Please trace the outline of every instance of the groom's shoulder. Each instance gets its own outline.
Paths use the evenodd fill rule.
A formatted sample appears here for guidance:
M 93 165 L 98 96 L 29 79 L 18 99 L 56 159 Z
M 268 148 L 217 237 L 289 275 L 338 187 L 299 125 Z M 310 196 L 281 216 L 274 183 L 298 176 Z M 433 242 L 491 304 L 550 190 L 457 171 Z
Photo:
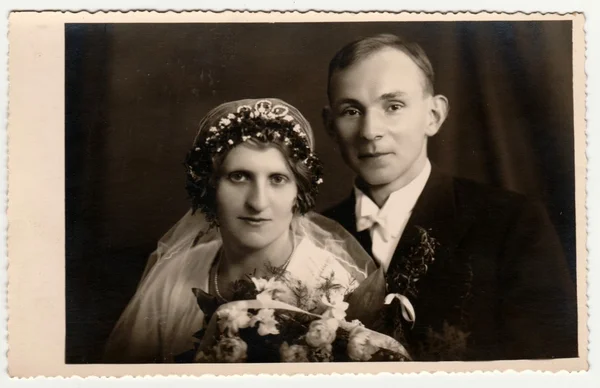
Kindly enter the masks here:
M 429 193 L 422 192 L 420 196 L 425 196 L 423 206 L 432 205 L 428 201 L 440 199 L 440 196 L 430 193 L 441 189 L 445 192 L 451 192 L 458 209 L 467 210 L 471 213 L 482 212 L 486 214 L 498 216 L 503 213 L 507 214 L 516 212 L 520 209 L 541 205 L 537 201 L 523 194 L 487 183 L 445 172 L 436 167 L 434 172 L 430 178 L 433 182 L 425 188 Z M 321 214 L 345 226 L 354 222 L 355 200 L 353 193 L 349 193 L 343 200 L 323 210 Z
M 461 177 L 452 176 L 454 197 L 456 208 L 459 212 L 467 214 L 476 219 L 480 219 L 498 222 L 520 219 L 524 222 L 544 223 L 548 223 L 548 216 L 546 208 L 540 200 L 532 197 L 509 189 L 498 187 L 495 185 Z
M 459 205 L 468 206 L 498 207 L 502 208 L 520 206 L 532 200 L 526 196 L 518 192 L 495 186 L 495 185 L 474 180 L 467 178 L 452 176 L 453 186 L 456 201 Z

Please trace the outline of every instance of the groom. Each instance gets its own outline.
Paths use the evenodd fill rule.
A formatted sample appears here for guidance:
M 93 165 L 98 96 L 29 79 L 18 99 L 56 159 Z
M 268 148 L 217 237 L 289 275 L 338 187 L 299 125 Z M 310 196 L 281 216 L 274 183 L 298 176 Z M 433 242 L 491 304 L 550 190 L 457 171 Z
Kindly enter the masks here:
M 385 271 L 389 290 L 394 291 L 409 273 L 418 275 L 418 281 L 411 283 L 414 293 L 407 294 L 416 312 L 415 326 L 403 325 L 406 340 L 416 360 L 479 360 L 560 358 L 577 356 L 577 325 L 575 289 L 568 274 L 562 248 L 544 209 L 518 194 L 498 190 L 467 180 L 447 175 L 430 162 L 427 155 L 427 139 L 438 132 L 447 115 L 448 99 L 434 92 L 434 73 L 426 53 L 417 45 L 386 34 L 360 40 L 343 47 L 330 62 L 328 82 L 329 106 L 323 110 L 324 124 L 339 146 L 344 160 L 358 176 L 352 194 L 341 203 L 325 212 L 326 216 L 336 220 L 352 233 Z M 423 233 L 437 241 L 431 262 L 425 266 L 414 260 L 409 264 L 411 249 L 423 248 Z

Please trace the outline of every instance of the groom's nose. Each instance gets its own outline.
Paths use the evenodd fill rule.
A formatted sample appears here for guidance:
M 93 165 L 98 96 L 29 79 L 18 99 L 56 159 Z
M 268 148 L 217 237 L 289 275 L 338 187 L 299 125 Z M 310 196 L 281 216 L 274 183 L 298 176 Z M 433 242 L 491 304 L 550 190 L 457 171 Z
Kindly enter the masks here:
M 365 139 L 369 141 L 375 140 L 379 138 L 383 135 L 383 128 L 381 124 L 381 120 L 378 116 L 376 112 L 370 111 L 372 112 L 366 112 L 363 116 L 360 129 L 360 136 Z

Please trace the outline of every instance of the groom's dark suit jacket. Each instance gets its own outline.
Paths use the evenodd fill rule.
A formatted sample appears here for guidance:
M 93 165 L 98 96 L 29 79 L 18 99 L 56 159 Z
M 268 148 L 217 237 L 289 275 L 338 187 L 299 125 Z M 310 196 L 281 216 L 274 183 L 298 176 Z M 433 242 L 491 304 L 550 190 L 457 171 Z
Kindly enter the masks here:
M 569 275 L 562 247 L 543 207 L 518 194 L 494 189 L 471 181 L 446 175 L 434 166 L 428 182 L 417 202 L 392 259 L 388 272 L 392 270 L 416 241 L 418 236 L 417 225 L 426 229 L 440 244 L 436 251 L 435 260 L 426 274 L 417 282 L 418 296 L 411 300 L 416 312 L 415 327 L 406 326 L 405 334 L 409 349 L 417 359 L 476 360 L 561 358 L 577 356 L 577 327 L 575 287 Z M 368 230 L 357 234 L 355 216 L 355 199 L 353 195 L 323 214 L 337 221 L 354 235 L 367 251 L 371 252 L 371 242 Z M 444 347 L 442 342 L 454 344 Z

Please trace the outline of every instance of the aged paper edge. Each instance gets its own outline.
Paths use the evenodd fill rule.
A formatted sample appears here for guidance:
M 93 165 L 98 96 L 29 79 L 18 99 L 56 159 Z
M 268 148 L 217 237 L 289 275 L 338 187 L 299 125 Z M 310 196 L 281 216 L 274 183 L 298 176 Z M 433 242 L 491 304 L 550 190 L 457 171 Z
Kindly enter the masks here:
M 341 373 L 361 374 L 392 373 L 496 371 L 579 371 L 588 369 L 586 210 L 585 72 L 584 16 L 578 13 L 561 14 L 543 13 L 427 13 L 405 12 L 396 13 L 264 12 L 154 12 L 150 11 L 120 12 L 12 12 L 9 24 L 9 96 L 8 257 L 8 312 L 9 374 L 14 377 L 59 376 L 95 376 L 99 377 L 146 376 L 200 376 L 257 374 L 288 375 L 300 374 L 309 375 Z M 64 363 L 65 332 L 64 259 L 64 23 L 134 23 L 311 22 L 415 21 L 571 20 L 573 24 L 573 70 L 576 190 L 576 214 L 579 341 L 579 358 L 569 359 L 474 362 L 311 364 L 267 364 L 193 365 L 171 364 L 127 365 L 77 365 Z M 35 187 L 49 191 L 41 197 Z M 40 330 L 40 322 L 44 322 L 44 329 Z

